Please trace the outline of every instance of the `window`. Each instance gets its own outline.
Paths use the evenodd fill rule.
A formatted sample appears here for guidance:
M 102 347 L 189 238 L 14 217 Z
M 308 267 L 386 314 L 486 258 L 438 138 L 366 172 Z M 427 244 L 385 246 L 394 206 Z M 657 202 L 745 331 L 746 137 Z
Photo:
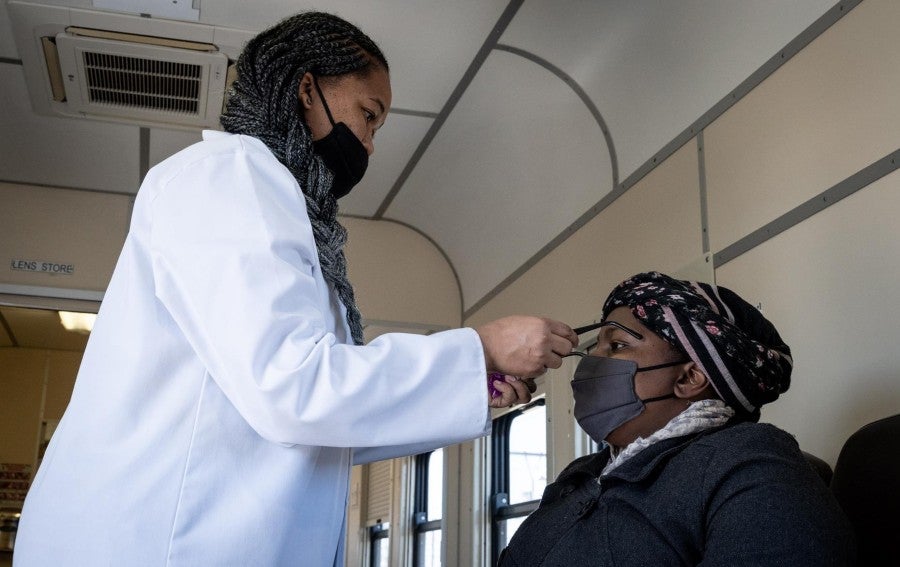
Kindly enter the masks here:
M 390 554 L 389 523 L 386 522 L 377 524 L 369 528 L 371 545 L 370 563 L 371 567 L 389 567 Z
M 443 516 L 443 502 L 444 482 L 443 465 L 444 457 L 442 448 L 431 452 L 416 456 L 415 463 L 414 528 L 414 546 L 413 559 L 415 567 L 439 567 L 441 563 L 441 550 L 442 538 L 441 523 Z
M 369 527 L 370 557 L 370 566 L 375 567 L 380 567 L 389 565 L 390 558 L 389 539 L 390 520 L 392 515 L 393 477 L 393 460 L 384 460 L 371 463 L 365 466 L 366 474 L 366 508 L 365 525 Z
M 492 443 L 492 561 L 496 562 L 500 552 L 527 516 L 537 508 L 547 481 L 547 444 L 545 400 L 539 399 L 521 409 L 509 413 L 495 420 L 493 424 Z

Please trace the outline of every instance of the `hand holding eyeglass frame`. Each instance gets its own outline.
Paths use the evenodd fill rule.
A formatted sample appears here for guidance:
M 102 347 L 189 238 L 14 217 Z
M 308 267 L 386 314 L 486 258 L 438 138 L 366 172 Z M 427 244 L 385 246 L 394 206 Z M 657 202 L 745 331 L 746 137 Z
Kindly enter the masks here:
M 644 338 L 640 333 L 626 327 L 615 321 L 601 321 L 601 322 L 589 324 L 581 327 L 573 328 L 574 334 L 579 335 L 607 326 L 615 327 L 640 340 Z M 488 385 L 491 398 L 499 397 L 501 394 L 494 386 L 494 381 L 505 381 L 506 375 L 492 371 L 488 376 Z M 588 353 L 574 350 L 568 354 L 561 357 L 564 358 L 572 356 L 584 357 L 589 356 Z M 588 346 L 588 352 L 596 343 L 596 342 Z

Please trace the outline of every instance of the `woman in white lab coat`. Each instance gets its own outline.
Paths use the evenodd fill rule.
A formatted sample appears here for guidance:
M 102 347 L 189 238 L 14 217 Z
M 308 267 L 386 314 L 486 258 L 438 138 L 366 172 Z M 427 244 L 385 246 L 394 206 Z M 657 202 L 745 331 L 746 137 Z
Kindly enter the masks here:
M 342 253 L 346 233 L 336 220 L 337 201 L 362 177 L 377 129 L 384 122 L 391 100 L 387 61 L 372 41 L 344 20 L 326 14 L 306 13 L 288 19 L 249 42 L 238 64 L 239 75 L 222 121 L 226 132 L 204 132 L 203 139 L 149 171 L 136 199 L 131 227 L 85 353 L 70 404 L 56 432 L 25 503 L 15 551 L 15 565 L 149 565 L 322 566 L 343 564 L 343 534 L 350 467 L 354 463 L 418 452 L 484 435 L 489 431 L 489 408 L 527 401 L 533 384 L 523 380 L 495 384 L 501 396 L 489 398 L 486 370 L 527 377 L 558 366 L 577 339 L 563 323 L 530 317 L 509 317 L 472 329 L 457 329 L 429 336 L 388 334 L 362 347 L 362 328 Z

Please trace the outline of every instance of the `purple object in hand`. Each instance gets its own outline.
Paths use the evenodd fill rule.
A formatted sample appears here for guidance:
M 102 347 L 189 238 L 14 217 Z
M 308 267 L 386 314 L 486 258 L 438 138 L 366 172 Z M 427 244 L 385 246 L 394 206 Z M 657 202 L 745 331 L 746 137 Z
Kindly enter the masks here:
M 488 373 L 488 385 L 489 391 L 491 398 L 501 397 L 499 396 L 503 395 L 494 387 L 493 382 L 496 380 L 505 381 L 505 375 L 500 373 L 494 372 Z

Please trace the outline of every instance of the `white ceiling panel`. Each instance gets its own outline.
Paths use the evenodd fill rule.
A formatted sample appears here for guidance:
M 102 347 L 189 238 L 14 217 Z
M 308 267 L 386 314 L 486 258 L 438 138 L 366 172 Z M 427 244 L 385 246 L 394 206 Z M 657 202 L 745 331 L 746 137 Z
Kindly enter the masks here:
M 373 216 L 380 206 L 433 122 L 433 118 L 395 114 L 390 114 L 385 124 L 379 131 L 375 139 L 375 153 L 371 156 L 366 175 L 353 192 L 340 201 L 340 210 L 342 214 Z
M 246 0 L 204 0 L 201 4 L 200 22 L 258 31 L 300 11 L 315 9 L 336 14 L 356 24 L 378 44 L 387 57 L 391 70 L 393 89 L 393 105 L 398 108 L 432 112 L 439 112 L 508 4 L 508 0 L 470 0 L 449 2 L 445 0 L 388 0 L 377 2 L 360 2 L 356 0 L 303 1 L 281 0 L 255 0 L 249 10 Z
M 540 65 L 517 55 L 496 51 L 490 55 L 385 215 L 414 225 L 435 239 L 448 255 L 462 282 L 465 307 L 471 306 L 570 225 L 612 188 L 611 164 L 603 133 L 588 108 L 567 84 Z
M 563 69 L 587 91 L 609 126 L 618 157 L 620 177 L 622 181 L 702 115 L 835 4 L 835 0 L 701 0 L 621 2 L 610 0 L 568 0 L 561 2 L 526 0 L 501 38 L 501 42 L 529 51 Z
M 15 45 L 9 13 L 5 2 L 0 2 L 0 58 L 18 59 L 18 52 Z
M 31 110 L 22 67 L 17 65 L 0 64 L 0 172 L 1 180 L 126 193 L 136 193 L 138 183 L 139 131 L 137 127 L 86 120 L 37 116 Z
M 394 110 L 380 136 L 365 180 L 340 205 L 344 215 L 376 216 L 398 180 L 403 181 L 383 217 L 412 225 L 433 240 L 453 262 L 464 296 L 464 309 L 473 306 L 562 235 L 612 189 L 615 168 L 620 182 L 643 165 L 835 4 L 838 0 L 617 0 L 452 0 L 381 0 L 375 3 L 346 0 L 178 0 L 185 8 L 198 9 L 203 35 L 216 26 L 215 41 L 231 53 L 245 38 L 234 30 L 259 31 L 298 11 L 317 9 L 339 14 L 357 24 L 380 44 L 391 65 Z M 42 62 L 13 46 L 12 33 L 32 33 L 11 28 L 7 0 L 0 0 L 0 59 L 13 62 L 0 64 L 0 181 L 135 193 L 143 166 L 151 166 L 200 138 L 199 131 L 151 129 L 148 146 L 142 146 L 139 126 L 34 115 L 22 75 L 44 78 Z M 79 21 L 101 21 L 116 29 L 125 19 L 99 16 L 92 0 L 24 0 L 29 3 L 82 8 Z M 126 31 L 171 30 L 190 25 L 157 19 L 127 18 Z M 408 177 L 400 177 L 424 139 L 435 134 Z M 33 24 L 57 24 L 53 9 L 35 9 Z M 608 127 L 618 163 L 610 163 L 610 151 L 594 111 Z M 134 7 L 159 7 L 164 0 L 124 0 Z M 500 43 L 482 63 L 482 46 L 493 47 L 495 27 Z
M 374 215 L 406 164 L 406 161 L 418 145 L 432 123 L 434 119 L 405 115 L 390 115 L 384 127 L 380 129 L 376 138 L 376 151 L 371 157 L 366 175 L 350 195 L 340 201 L 340 213 L 368 217 Z M 149 166 L 153 167 L 166 158 L 194 143 L 200 141 L 202 134 L 200 130 L 177 130 L 155 129 L 151 131 L 149 151 Z

